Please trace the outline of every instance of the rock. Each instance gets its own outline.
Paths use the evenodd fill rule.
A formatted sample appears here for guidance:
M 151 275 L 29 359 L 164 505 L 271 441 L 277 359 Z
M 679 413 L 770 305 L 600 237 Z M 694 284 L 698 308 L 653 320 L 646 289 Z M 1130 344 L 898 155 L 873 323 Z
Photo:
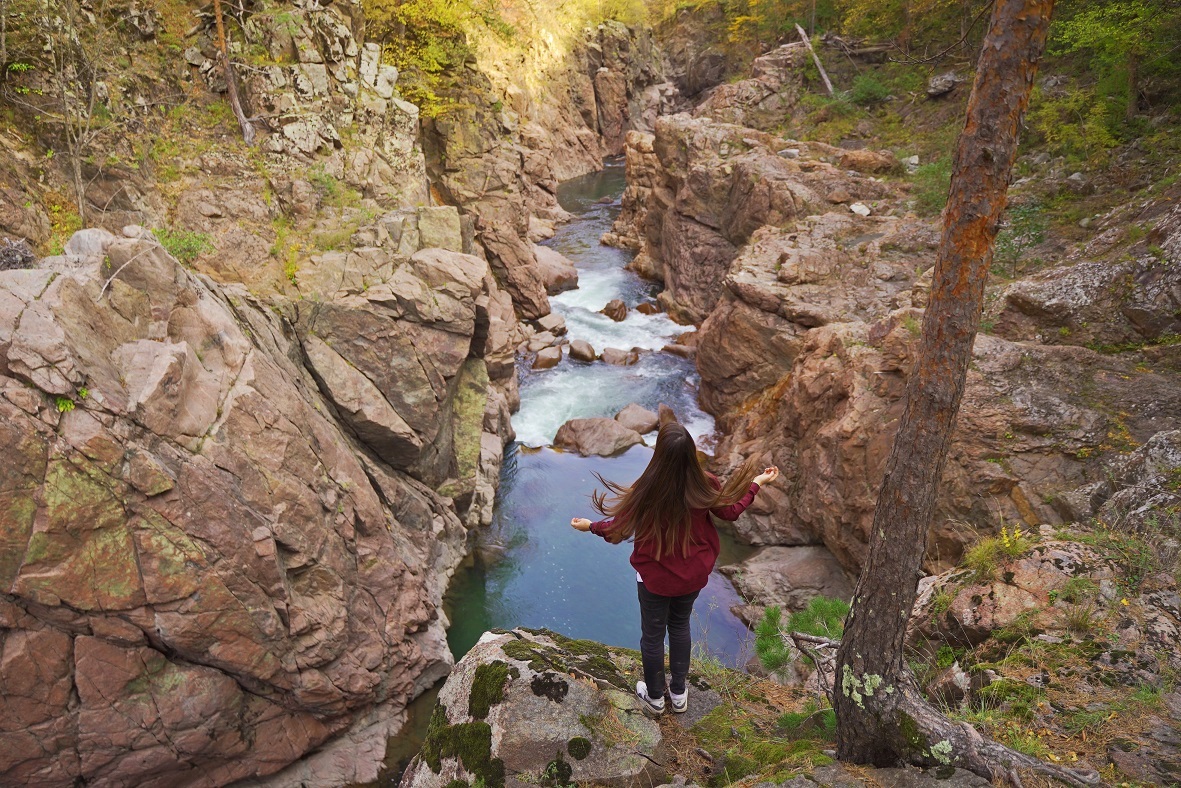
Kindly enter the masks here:
M 554 345 L 557 343 L 557 337 L 547 331 L 543 331 L 534 335 L 525 345 L 525 351 L 534 353 Z
M 660 426 L 669 423 L 681 423 L 674 410 L 669 406 L 661 402 L 658 407 L 658 421 Z
M 555 436 L 553 445 L 558 448 L 576 451 L 584 456 L 614 456 L 635 445 L 642 443 L 640 434 L 613 419 L 600 417 L 598 418 L 572 419 L 561 426 Z
M 691 360 L 696 358 L 697 352 L 697 348 L 684 345 L 675 344 L 666 345 L 661 348 L 662 351 Z
M 721 571 L 731 579 L 739 593 L 749 601 L 763 606 L 776 605 L 791 611 L 802 610 L 813 597 L 822 596 L 847 600 L 851 599 L 853 588 L 851 579 L 833 555 L 823 547 L 763 547 L 739 564 L 720 567 Z
M 615 348 L 604 348 L 601 354 L 601 358 L 605 363 L 624 366 L 636 364 L 639 359 L 639 353 L 636 349 L 628 350 L 623 350 Z
M 418 231 L 420 238 L 420 248 L 438 248 L 460 253 L 464 251 L 458 210 L 452 206 L 437 206 L 435 207 L 421 207 L 417 209 Z
M 659 425 L 659 418 L 657 414 L 650 411 L 633 402 L 617 413 L 614 418 L 624 426 L 642 435 L 656 430 Z
M 553 346 L 538 351 L 531 368 L 539 370 L 548 369 L 557 366 L 560 362 L 562 358 L 562 350 L 561 346 Z
M 649 315 L 657 314 L 661 311 L 658 304 L 650 302 L 642 302 L 636 306 L 636 311 L 642 314 Z
M 552 248 L 538 245 L 534 245 L 534 251 L 541 274 L 545 283 L 547 293 L 551 295 L 578 288 L 578 271 L 570 260 Z
M 800 156 L 800 149 L 796 148 L 789 148 L 778 151 L 778 155 L 788 159 L 798 159 Z
M 106 230 L 95 228 L 76 231 L 66 243 L 63 248 L 63 254 L 68 257 L 85 259 L 92 258 L 100 258 L 105 254 L 108 247 L 117 240 L 116 236 Z
M 875 151 L 861 149 L 844 151 L 840 157 L 839 163 L 842 168 L 849 169 L 864 173 L 875 174 L 884 174 L 900 170 L 901 166 L 894 154 L 887 150 Z
M 931 77 L 928 82 L 927 91 L 928 98 L 938 98 L 948 94 L 954 90 L 964 79 L 953 72 L 947 72 Z
M 939 673 L 927 683 L 926 688 L 927 697 L 936 701 L 944 708 L 956 708 L 967 698 L 972 687 L 972 678 L 962 669 L 957 661 Z
M 1084 262 L 1051 268 L 1015 282 L 1004 289 L 1001 309 L 996 314 L 994 332 L 1013 340 L 1038 340 L 1046 343 L 1079 345 L 1092 344 L 1114 345 L 1144 342 L 1167 334 L 1181 332 L 1181 260 L 1163 260 L 1147 257 L 1106 262 Z M 1173 237 L 1181 244 L 1180 228 Z M 1173 211 L 1181 224 L 1181 209 Z
M 871 209 L 862 203 L 857 202 L 850 205 L 849 208 L 851 212 L 860 216 L 865 217 L 869 216 L 871 213 Z
M 629 268 L 665 283 L 658 301 L 671 318 L 683 323 L 702 323 L 727 290 L 727 277 L 743 245 L 764 228 L 786 225 L 829 205 L 823 196 L 842 189 L 850 200 L 880 200 L 894 188 L 816 160 L 788 160 L 778 155 L 783 140 L 755 130 L 682 114 L 659 118 L 652 137 L 637 135 L 628 137 L 627 165 L 629 182 L 613 232 L 620 244 L 638 250 Z M 810 156 L 838 155 L 837 149 L 817 143 L 799 143 Z
M 36 256 L 25 239 L 14 240 L 6 237 L 0 240 L 0 270 L 10 270 L 28 268 L 36 260 Z
M 569 348 L 569 354 L 571 358 L 581 361 L 591 362 L 597 359 L 597 355 L 594 349 L 589 343 L 584 340 L 576 339 L 571 342 Z
M 613 299 L 599 312 L 609 317 L 616 322 L 621 322 L 626 319 L 628 309 L 625 303 L 621 300 L 617 299 Z
M 555 336 L 562 336 L 566 334 L 567 330 L 565 321 L 562 316 L 555 313 L 551 313 L 536 320 L 536 325 L 543 331 L 549 332 Z
M 454 669 L 440 693 L 423 748 L 402 779 L 404 788 L 443 788 L 457 780 L 498 784 L 508 775 L 524 784 L 554 779 L 566 784 L 655 785 L 664 782 L 668 774 L 660 764 L 667 749 L 658 723 L 645 717 L 630 686 L 630 675 L 636 670 L 635 658 L 588 641 L 575 641 L 547 633 L 518 630 L 502 634 L 487 633 Z M 471 749 L 456 751 L 455 738 L 474 732 L 482 749 L 475 755 Z M 610 719 L 611 728 L 602 728 L 594 721 Z
M 495 346 L 474 342 L 476 301 L 500 298 L 484 261 L 448 258 L 448 251 L 403 262 L 389 287 L 422 300 L 405 302 L 377 288 L 333 302 L 259 300 L 245 288 L 190 273 L 154 241 L 90 232 L 71 246 L 81 262 L 69 271 L 0 271 L 0 435 L 11 450 L 0 465 L 6 495 L 26 502 L 0 520 L 0 692 L 7 701 L 0 739 L 0 782 L 7 784 L 224 784 L 261 778 L 340 736 L 351 741 L 348 780 L 372 780 L 406 703 L 448 669 L 451 662 L 439 613 L 443 584 L 467 551 L 469 506 L 477 506 L 479 479 L 497 479 L 500 439 L 481 432 L 491 384 L 479 353 Z M 445 497 L 415 476 L 431 477 L 436 455 L 462 488 Z

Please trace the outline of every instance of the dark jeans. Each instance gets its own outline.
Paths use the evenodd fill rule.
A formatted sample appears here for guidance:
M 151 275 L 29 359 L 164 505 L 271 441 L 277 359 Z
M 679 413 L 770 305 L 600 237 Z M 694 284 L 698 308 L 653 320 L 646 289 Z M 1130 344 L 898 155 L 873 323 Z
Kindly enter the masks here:
M 700 592 L 674 597 L 662 596 L 649 592 L 642 583 L 637 583 L 641 618 L 641 649 L 644 677 L 650 698 L 661 698 L 665 691 L 664 659 L 666 654 L 664 646 L 666 630 L 669 643 L 670 691 L 679 695 L 685 692 L 690 663 L 691 640 L 690 629 L 690 619 L 694 602 Z

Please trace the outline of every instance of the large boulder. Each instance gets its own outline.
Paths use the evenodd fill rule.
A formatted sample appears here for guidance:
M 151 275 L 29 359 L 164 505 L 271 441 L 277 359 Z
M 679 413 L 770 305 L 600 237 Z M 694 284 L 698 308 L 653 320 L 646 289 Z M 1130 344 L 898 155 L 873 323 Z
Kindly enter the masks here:
M 645 716 L 633 691 L 632 675 L 639 669 L 635 655 L 583 640 L 572 640 L 546 631 L 520 630 L 487 634 L 456 666 L 439 694 L 422 749 L 402 777 L 402 788 L 444 788 L 458 781 L 496 786 L 527 786 L 541 783 L 613 785 L 628 788 L 661 784 L 668 773 L 664 766 L 669 750 L 659 724 Z
M 572 262 L 558 251 L 546 246 L 534 245 L 534 253 L 548 294 L 552 295 L 578 287 L 578 271 Z
M 561 426 L 554 439 L 554 447 L 575 451 L 584 456 L 612 456 L 643 442 L 640 434 L 611 418 L 600 417 L 594 418 L 572 419 Z
M 646 434 L 656 429 L 659 425 L 659 418 L 657 414 L 635 403 L 631 403 L 617 413 L 614 417 L 616 421 L 640 434 Z
M 721 571 L 730 578 L 738 592 L 749 602 L 763 606 L 776 605 L 790 611 L 803 610 L 812 598 L 819 596 L 851 600 L 854 584 L 848 573 L 828 550 L 819 546 L 803 547 L 763 547 L 738 564 L 721 567 Z
M 115 784 L 215 786 L 269 775 L 347 730 L 351 754 L 322 779 L 339 782 L 372 780 L 406 703 L 447 672 L 451 660 L 438 610 L 444 585 L 465 553 L 469 535 L 451 500 L 402 469 L 430 436 L 456 476 L 495 476 L 482 427 L 493 390 L 480 358 L 467 358 L 488 276 L 437 255 L 407 262 L 404 282 L 440 301 L 430 306 L 401 303 L 399 318 L 374 301 L 299 306 L 278 299 L 267 306 L 240 286 L 221 286 L 189 272 L 151 239 L 107 239 L 101 257 L 60 274 L 41 269 L 0 272 L 0 431 L 10 449 L 0 467 L 0 648 L 5 656 L 0 678 L 0 781 L 6 785 Z M 404 336 L 434 377 L 421 383 L 391 361 Z M 430 397 L 432 407 L 419 409 L 414 397 Z M 445 424 L 431 409 L 455 414 Z

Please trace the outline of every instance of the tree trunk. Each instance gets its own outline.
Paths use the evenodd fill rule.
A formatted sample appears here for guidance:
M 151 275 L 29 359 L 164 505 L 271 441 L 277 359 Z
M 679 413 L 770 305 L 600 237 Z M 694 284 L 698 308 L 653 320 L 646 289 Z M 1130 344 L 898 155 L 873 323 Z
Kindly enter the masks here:
M 1139 59 L 1138 55 L 1134 51 L 1128 53 L 1127 64 L 1127 86 L 1128 94 L 1125 115 L 1126 122 L 1132 122 L 1138 113 L 1138 86 L 1137 88 Z
M 1016 155 L 1018 132 L 1046 40 L 1054 0 L 996 0 L 954 161 L 954 169 L 929 304 L 924 317 L 917 362 L 907 384 L 904 410 L 887 464 L 871 532 L 867 559 L 860 576 L 836 664 L 837 755 L 841 760 L 885 766 L 902 761 L 929 766 L 957 764 L 989 778 L 1040 762 L 984 740 L 972 728 L 949 720 L 924 701 L 904 660 L 904 638 L 914 602 L 939 480 L 961 400 L 980 318 L 997 224 L 1005 207 L 1008 182 Z M 1080 785 L 1092 783 L 1088 777 L 1046 766 L 1058 777 Z
M 256 133 L 253 125 L 244 111 L 238 91 L 235 72 L 229 57 L 221 5 L 221 0 L 213 0 L 214 13 L 217 31 L 217 43 L 227 88 L 227 95 L 233 110 L 238 121 L 245 141 L 247 145 L 253 145 Z

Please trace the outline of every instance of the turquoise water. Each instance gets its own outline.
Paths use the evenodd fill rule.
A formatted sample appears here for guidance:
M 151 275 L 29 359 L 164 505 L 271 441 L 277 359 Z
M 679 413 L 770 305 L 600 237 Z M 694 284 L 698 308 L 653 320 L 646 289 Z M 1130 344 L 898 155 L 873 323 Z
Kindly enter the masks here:
M 554 369 L 532 372 L 522 363 L 521 409 L 512 419 L 519 441 L 507 448 L 494 522 L 480 537 L 492 550 L 481 550 L 474 566 L 457 574 L 445 603 L 451 622 L 448 639 L 457 659 L 469 650 L 484 631 L 492 628 L 547 627 L 568 635 L 626 647 L 638 647 L 639 625 L 635 572 L 629 565 L 630 545 L 613 545 L 568 526 L 572 516 L 597 518 L 590 506 L 590 495 L 598 483 L 593 473 L 628 484 L 646 467 L 652 449 L 640 445 L 615 458 L 586 458 L 546 448 L 562 423 L 574 417 L 611 416 L 633 401 L 653 410 L 662 402 L 671 405 L 705 450 L 710 447 L 713 422 L 696 404 L 696 374 L 692 362 L 662 352 L 651 352 L 634 366 L 622 367 L 565 359 Z M 622 165 L 614 164 L 600 172 L 562 184 L 558 197 L 564 207 L 580 218 L 562 227 L 549 244 L 573 260 L 580 271 L 580 288 L 551 298 L 552 307 L 566 318 L 570 339 L 586 339 L 600 351 L 606 346 L 660 348 L 684 330 L 662 315 L 646 316 L 633 311 L 618 325 L 596 311 L 613 298 L 621 298 L 631 307 L 654 296 L 656 287 L 623 269 L 631 254 L 597 243 L 619 212 L 618 197 L 624 186 Z M 694 646 L 732 666 L 743 665 L 753 652 L 748 630 L 728 611 L 741 601 L 727 579 L 715 571 L 695 605 Z M 738 561 L 749 552 L 723 534 L 722 564 Z

